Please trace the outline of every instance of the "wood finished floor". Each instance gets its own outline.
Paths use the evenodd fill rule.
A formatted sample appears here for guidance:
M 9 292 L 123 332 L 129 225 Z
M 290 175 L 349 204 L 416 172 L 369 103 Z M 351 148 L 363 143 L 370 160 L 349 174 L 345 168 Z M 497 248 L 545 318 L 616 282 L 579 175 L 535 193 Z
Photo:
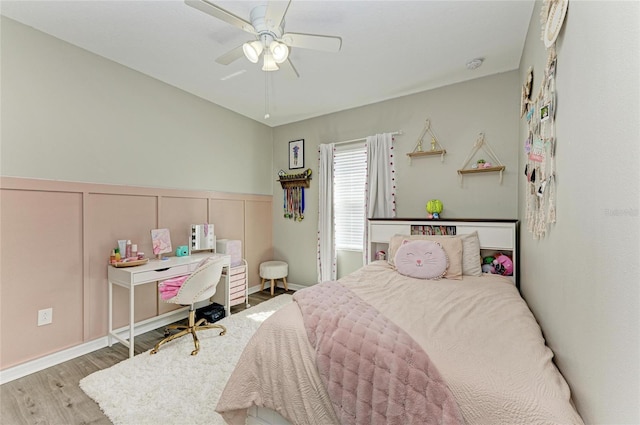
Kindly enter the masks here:
M 98 405 L 79 388 L 79 381 L 93 372 L 107 368 L 128 358 L 128 348 L 118 343 L 110 347 L 106 347 L 22 378 L 0 385 L 0 424 L 5 425 L 50 425 L 111 424 L 110 420 L 103 414 Z M 135 337 L 136 354 L 148 350 L 164 337 L 164 328 L 160 328 Z M 249 305 L 254 306 L 271 298 L 269 289 L 249 295 Z M 232 306 L 231 313 L 236 313 L 245 309 L 244 305 Z M 284 289 L 276 288 L 275 296 L 285 293 Z

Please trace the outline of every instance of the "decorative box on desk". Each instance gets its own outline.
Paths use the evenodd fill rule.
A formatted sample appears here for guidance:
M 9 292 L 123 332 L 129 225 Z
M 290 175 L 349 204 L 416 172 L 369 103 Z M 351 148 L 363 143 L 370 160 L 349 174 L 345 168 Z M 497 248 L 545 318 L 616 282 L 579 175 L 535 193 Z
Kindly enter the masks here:
M 232 306 L 244 303 L 247 308 L 251 306 L 248 302 L 248 278 L 247 274 L 248 268 L 247 262 L 243 259 L 240 265 L 232 266 L 229 271 L 229 278 L 230 282 L 229 287 L 229 305 Z
M 231 266 L 233 267 L 238 266 L 243 264 L 242 244 L 242 240 L 220 239 L 216 241 L 216 252 L 219 253 L 230 255 L 231 259 Z

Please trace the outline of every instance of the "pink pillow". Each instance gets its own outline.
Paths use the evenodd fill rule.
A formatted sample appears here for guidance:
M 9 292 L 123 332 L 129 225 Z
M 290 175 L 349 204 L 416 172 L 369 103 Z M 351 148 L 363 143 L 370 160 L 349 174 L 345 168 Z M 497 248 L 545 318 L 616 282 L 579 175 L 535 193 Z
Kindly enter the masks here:
M 395 255 L 394 261 L 398 272 L 403 275 L 421 279 L 438 279 L 444 276 L 447 270 L 448 264 L 448 259 L 446 254 L 442 247 L 437 242 L 425 240 L 419 240 L 407 241 L 406 239 L 398 249 Z
M 172 298 L 177 295 L 177 294 L 189 275 L 183 275 L 162 281 L 158 286 L 159 291 L 162 299 L 165 300 Z

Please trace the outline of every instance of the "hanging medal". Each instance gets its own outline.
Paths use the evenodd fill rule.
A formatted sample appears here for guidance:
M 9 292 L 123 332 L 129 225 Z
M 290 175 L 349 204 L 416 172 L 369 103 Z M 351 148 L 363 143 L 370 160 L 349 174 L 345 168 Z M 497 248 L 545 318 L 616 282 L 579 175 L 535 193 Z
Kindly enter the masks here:
M 299 221 L 302 221 L 304 218 L 305 201 L 304 194 L 304 187 L 302 187 L 300 188 L 301 198 L 301 204 L 300 208 Z

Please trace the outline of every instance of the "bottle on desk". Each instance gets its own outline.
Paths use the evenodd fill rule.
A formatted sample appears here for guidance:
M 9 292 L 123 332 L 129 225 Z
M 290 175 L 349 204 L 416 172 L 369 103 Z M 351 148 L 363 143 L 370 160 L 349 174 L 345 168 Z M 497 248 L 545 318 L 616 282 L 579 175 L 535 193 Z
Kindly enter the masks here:
M 115 252 L 115 260 L 116 262 L 120 262 L 121 260 L 121 255 L 118 247 L 114 250 Z
M 127 240 L 126 244 L 125 253 L 125 258 L 130 258 L 132 255 L 132 245 L 131 240 Z
M 115 250 L 112 250 L 110 256 L 109 264 L 113 264 L 117 261 L 116 260 Z

